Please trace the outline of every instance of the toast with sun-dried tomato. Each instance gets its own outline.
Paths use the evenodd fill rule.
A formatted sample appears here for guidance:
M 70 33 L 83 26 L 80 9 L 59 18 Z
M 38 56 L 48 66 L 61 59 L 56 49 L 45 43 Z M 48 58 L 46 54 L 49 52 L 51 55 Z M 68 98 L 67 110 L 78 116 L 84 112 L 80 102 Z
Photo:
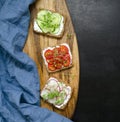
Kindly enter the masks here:
M 59 46 L 45 48 L 42 52 L 42 54 L 45 64 L 47 68 L 48 72 L 54 72 L 59 71 L 64 69 L 69 68 L 72 66 L 72 56 L 69 45 L 66 43 L 65 43 L 58 45 Z

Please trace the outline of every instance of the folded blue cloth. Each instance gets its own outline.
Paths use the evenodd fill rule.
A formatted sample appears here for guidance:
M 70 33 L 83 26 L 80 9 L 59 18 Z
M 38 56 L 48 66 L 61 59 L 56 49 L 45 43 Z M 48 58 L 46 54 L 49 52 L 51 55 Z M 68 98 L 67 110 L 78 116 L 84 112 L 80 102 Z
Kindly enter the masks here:
M 39 87 L 39 79 L 37 69 L 34 62 L 24 53 L 22 51 L 25 41 L 27 37 L 29 24 L 30 16 L 29 9 L 29 5 L 33 3 L 35 1 L 33 0 L 0 0 L 0 122 L 70 122 L 72 121 L 68 119 L 44 108 L 40 108 L 39 105 L 40 101 L 39 92 L 40 92 Z

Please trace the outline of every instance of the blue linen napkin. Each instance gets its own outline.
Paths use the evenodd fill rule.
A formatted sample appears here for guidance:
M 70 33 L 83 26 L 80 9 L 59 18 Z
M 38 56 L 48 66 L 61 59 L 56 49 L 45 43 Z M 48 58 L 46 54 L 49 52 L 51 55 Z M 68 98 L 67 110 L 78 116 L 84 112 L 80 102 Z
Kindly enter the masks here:
M 22 51 L 25 41 L 27 37 L 30 18 L 29 7 L 29 5 L 33 3 L 35 1 L 33 0 L 0 0 L 0 122 L 70 122 L 72 121 L 68 119 L 44 108 L 40 108 L 39 105 L 40 101 L 39 92 L 40 92 L 39 87 L 39 79 L 37 69 L 35 63 L 24 53 Z

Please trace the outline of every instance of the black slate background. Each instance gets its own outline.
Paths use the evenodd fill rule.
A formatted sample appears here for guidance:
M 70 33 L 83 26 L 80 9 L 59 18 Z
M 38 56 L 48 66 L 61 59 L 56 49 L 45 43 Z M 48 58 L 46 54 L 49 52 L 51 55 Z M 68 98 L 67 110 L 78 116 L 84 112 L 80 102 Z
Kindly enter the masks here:
M 74 113 L 73 120 L 76 122 L 120 122 L 120 0 L 66 0 L 69 8 L 78 41 L 80 58 L 80 85 L 78 102 L 76 108 L 75 115 Z

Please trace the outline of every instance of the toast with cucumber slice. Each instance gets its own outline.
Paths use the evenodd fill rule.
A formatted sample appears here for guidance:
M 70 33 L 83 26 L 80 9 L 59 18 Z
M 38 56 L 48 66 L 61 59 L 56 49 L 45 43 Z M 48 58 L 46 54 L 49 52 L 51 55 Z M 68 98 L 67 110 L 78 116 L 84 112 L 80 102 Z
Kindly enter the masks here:
M 65 21 L 65 17 L 59 13 L 49 10 L 45 9 L 41 9 L 37 14 L 36 18 L 34 20 L 34 31 L 38 33 L 44 34 L 45 35 L 54 37 L 59 38 L 63 36 L 64 30 Z

